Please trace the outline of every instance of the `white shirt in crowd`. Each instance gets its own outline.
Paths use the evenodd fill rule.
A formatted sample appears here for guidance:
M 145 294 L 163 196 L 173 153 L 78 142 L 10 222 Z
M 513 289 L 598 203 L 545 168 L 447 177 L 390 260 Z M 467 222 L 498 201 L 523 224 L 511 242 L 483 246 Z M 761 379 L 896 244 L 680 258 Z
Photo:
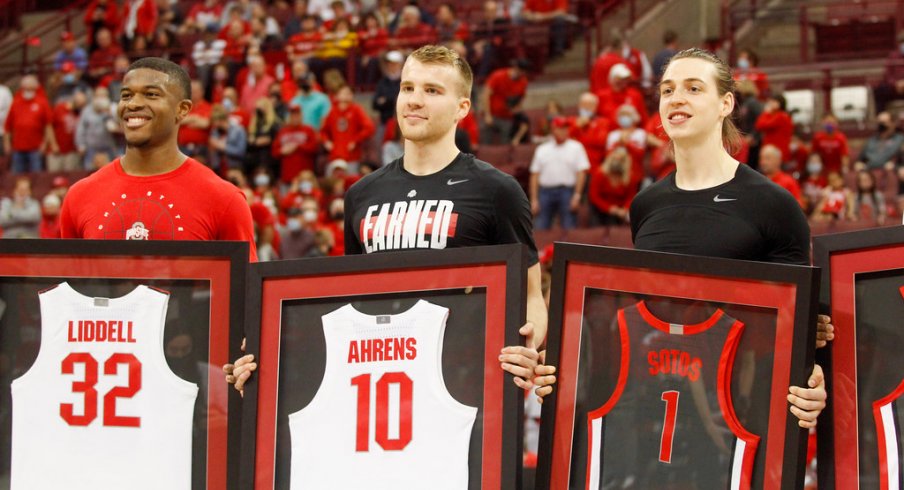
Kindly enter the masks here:
M 538 174 L 538 182 L 540 187 L 575 186 L 578 173 L 588 170 L 590 166 L 586 151 L 581 143 L 572 139 L 567 139 L 559 145 L 554 139 L 540 144 L 535 151 L 529 172 Z

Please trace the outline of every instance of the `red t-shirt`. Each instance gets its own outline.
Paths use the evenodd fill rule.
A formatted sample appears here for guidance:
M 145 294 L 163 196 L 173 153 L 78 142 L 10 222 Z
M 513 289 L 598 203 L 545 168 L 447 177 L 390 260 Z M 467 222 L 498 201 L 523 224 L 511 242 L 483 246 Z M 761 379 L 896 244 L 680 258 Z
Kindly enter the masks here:
M 301 56 L 302 57 L 307 57 L 313 54 L 320 47 L 323 37 L 321 32 L 301 32 L 296 34 L 291 37 L 286 45 L 287 54 L 291 57 Z
M 524 6 L 524 10 L 536 13 L 548 13 L 559 10 L 567 10 L 568 6 L 568 0 L 526 0 Z
M 788 191 L 800 202 L 801 200 L 801 191 L 798 182 L 789 174 L 779 171 L 769 177 L 772 181 Z
M 206 146 L 208 143 L 210 132 L 210 128 L 204 129 L 194 128 L 183 124 L 179 126 L 178 139 L 178 145 L 185 145 L 192 144 Z M 204 100 L 194 102 L 189 115 L 195 115 L 210 120 L 212 106 Z
M 73 111 L 69 102 L 58 102 L 53 110 L 53 119 L 52 123 L 55 137 L 59 149 L 59 153 L 64 154 L 71 153 L 76 151 L 75 138 L 75 133 L 78 122 L 78 115 Z
M 89 58 L 88 69 L 91 71 L 98 69 L 112 70 L 116 57 L 124 53 L 118 45 L 111 45 L 105 49 L 99 48 L 92 52 Z
M 571 128 L 569 132 L 569 137 L 582 143 L 587 154 L 591 166 L 601 163 L 605 157 L 608 137 L 611 125 L 609 120 L 599 116 L 591 118 L 582 128 L 577 125 L 578 117 L 571 118 Z
M 842 166 L 842 157 L 849 155 L 849 150 L 846 136 L 836 129 L 832 134 L 821 131 L 815 133 L 811 142 L 812 151 L 820 156 L 824 169 L 824 173 L 831 171 L 840 171 Z
M 364 30 L 357 31 L 359 48 L 364 56 L 373 57 L 378 56 L 387 49 L 389 41 L 389 35 L 387 30 L 383 28 L 378 28 L 372 31 Z
M 791 118 L 787 113 L 779 110 L 770 113 L 764 112 L 760 115 L 755 124 L 755 128 L 762 134 L 762 146 L 770 144 L 779 148 L 782 152 L 782 157 L 783 161 L 789 161 L 791 157 L 790 144 L 793 133 L 793 122 Z
M 161 175 L 142 177 L 125 174 L 118 158 L 93 174 L 75 183 L 68 192 L 61 211 L 61 233 L 63 238 L 109 239 L 114 240 L 233 240 L 250 242 L 251 261 L 257 260 L 251 214 L 244 194 L 232 184 L 222 179 L 207 167 L 190 158 L 173 171 Z
M 614 206 L 629 209 L 631 203 L 637 192 L 640 181 L 634 173 L 626 184 L 619 179 L 613 182 L 609 175 L 602 170 L 602 165 L 592 165 L 590 172 L 590 180 L 588 190 L 588 197 L 591 203 L 600 211 L 608 214 Z
M 479 127 L 473 110 L 470 110 L 465 117 L 461 119 L 457 125 L 457 127 L 461 129 L 467 133 L 470 142 L 472 146 L 477 146 L 479 143 Z M 394 131 L 396 126 L 394 120 L 387 121 L 387 128 L 391 127 L 393 131 L 392 137 L 394 137 Z M 384 142 L 389 140 L 384 138 Z
M 595 93 L 601 90 L 609 88 L 609 72 L 613 66 L 619 63 L 627 63 L 627 61 L 614 51 L 609 51 L 601 54 L 597 57 L 591 70 L 590 81 L 590 91 Z
M 512 113 L 507 104 L 508 99 L 514 97 L 524 97 L 528 83 L 527 76 L 522 76 L 517 79 L 511 79 L 509 68 L 500 68 L 493 72 L 488 78 L 486 82 L 486 88 L 490 90 L 490 113 L 495 117 L 509 119 L 513 117 Z
M 341 159 L 353 162 L 361 161 L 362 155 L 362 149 L 364 142 L 374 134 L 375 130 L 374 124 L 370 118 L 360 106 L 351 102 L 344 110 L 339 108 L 338 104 L 334 105 L 325 120 L 321 129 L 321 136 L 324 141 L 329 141 L 333 142 L 333 148 L 329 153 L 328 160 Z M 355 149 L 349 149 L 349 144 L 355 142 Z
M 613 121 L 617 121 L 617 112 L 619 107 L 625 104 L 630 104 L 636 109 L 640 117 L 640 122 L 639 126 L 644 126 L 648 118 L 644 97 L 641 91 L 634 87 L 629 86 L 622 91 L 618 92 L 609 87 L 597 92 L 597 96 L 599 97 L 598 114 Z
M 303 125 L 286 125 L 279 130 L 272 144 L 272 153 L 274 157 L 281 160 L 281 171 L 280 180 L 285 183 L 290 183 L 303 170 L 314 170 L 315 159 L 319 145 L 316 132 L 311 126 Z M 297 144 L 297 148 L 291 153 L 283 155 L 281 150 L 282 146 L 291 143 Z
M 17 93 L 13 99 L 5 125 L 5 131 L 11 135 L 12 150 L 19 152 L 34 151 L 39 149 L 44 140 L 46 126 L 52 123 L 54 114 L 46 98 L 40 95 L 36 95 L 30 101 L 22 98 L 21 93 Z

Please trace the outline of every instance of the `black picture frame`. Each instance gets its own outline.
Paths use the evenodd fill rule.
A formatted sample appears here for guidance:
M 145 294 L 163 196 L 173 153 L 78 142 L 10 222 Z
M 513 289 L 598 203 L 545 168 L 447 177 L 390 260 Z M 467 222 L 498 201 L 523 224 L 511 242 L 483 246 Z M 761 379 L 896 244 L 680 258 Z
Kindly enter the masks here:
M 693 479 L 688 488 L 723 488 L 724 476 L 716 484 L 706 479 L 718 474 L 718 464 L 726 464 L 724 457 L 704 457 L 703 444 L 678 446 L 676 433 L 701 434 L 695 425 L 675 426 L 679 392 L 669 402 L 664 391 L 647 412 L 642 404 L 663 386 L 656 376 L 671 369 L 683 378 L 675 382 L 689 387 L 694 364 L 709 365 L 706 349 L 688 365 L 687 361 L 666 362 L 664 353 L 650 346 L 649 357 L 624 355 L 645 346 L 672 345 L 672 334 L 708 332 L 729 314 L 746 325 L 730 354 L 755 353 L 757 375 L 741 418 L 733 415 L 733 425 L 722 412 L 719 421 L 758 438 L 755 450 L 742 466 L 747 472 L 740 478 L 756 488 L 785 489 L 803 487 L 807 431 L 800 428 L 785 399 L 790 385 L 805 386 L 814 365 L 816 304 L 818 289 L 818 268 L 803 267 L 574 244 L 555 243 L 552 276 L 547 361 L 557 367 L 558 385 L 543 402 L 536 489 L 590 488 L 590 483 L 632 479 L 637 488 L 657 488 L 668 480 L 644 481 L 648 479 L 676 477 L 656 461 L 672 462 L 673 451 L 679 451 L 682 478 Z M 738 369 L 725 371 L 726 388 L 722 389 L 716 409 L 727 407 L 734 414 L 739 414 Z M 651 307 L 658 304 L 666 311 L 680 309 L 698 320 L 673 323 L 671 318 L 655 329 L 649 317 L 663 318 Z M 599 418 L 615 414 L 621 397 L 626 400 L 618 420 L 622 428 L 606 434 L 619 424 L 593 425 Z M 731 342 L 720 340 L 714 353 L 721 362 Z M 658 450 L 650 462 L 644 449 Z M 622 451 L 625 465 L 620 465 L 616 456 Z M 695 322 L 707 327 L 691 331 Z M 617 461 L 604 467 L 606 457 Z M 722 392 L 731 394 L 723 405 Z M 760 431 L 749 432 L 744 428 L 760 427 Z M 598 332 L 603 340 L 591 341 Z M 723 380 L 721 367 L 717 379 Z M 782 351 L 770 354 L 778 346 Z
M 887 458 L 896 450 L 900 469 L 902 434 L 887 438 L 880 427 L 882 399 L 894 392 L 895 386 L 887 386 L 896 376 L 900 384 L 904 367 L 900 353 L 904 339 L 901 319 L 904 314 L 904 291 L 890 286 L 904 287 L 904 227 L 897 226 L 817 236 L 813 240 L 814 262 L 822 268 L 822 284 L 820 298 L 821 312 L 831 316 L 837 334 L 829 349 L 819 349 L 817 360 L 825 369 L 829 400 L 817 426 L 817 441 L 818 480 L 820 488 L 882 488 L 882 480 L 889 477 Z M 889 444 L 883 452 L 883 442 Z
M 507 345 L 521 345 L 524 339 L 517 333 L 525 318 L 527 251 L 521 244 L 434 251 L 419 251 L 310 259 L 254 264 L 250 267 L 247 318 L 248 351 L 258 356 L 259 368 L 246 386 L 244 394 L 242 488 L 289 488 L 291 457 L 287 446 L 291 437 L 285 414 L 304 408 L 321 385 L 325 362 L 324 335 L 320 315 L 344 304 L 354 304 L 355 309 L 377 313 L 372 309 L 388 312 L 395 301 L 405 311 L 415 299 L 424 299 L 450 309 L 443 342 L 442 370 L 448 392 L 460 401 L 465 390 L 456 389 L 470 381 L 478 410 L 469 448 L 469 488 L 514 490 L 520 488 L 521 466 L 523 393 L 499 367 L 499 349 Z M 483 337 L 483 343 L 475 349 L 469 337 L 457 333 Z M 346 461 L 336 462 L 336 472 L 350 471 Z M 311 382 L 289 382 L 300 372 Z M 467 373 L 450 376 L 450 364 Z M 285 334 L 291 323 L 296 341 Z M 454 323 L 456 318 L 470 318 L 475 321 Z M 449 381 L 463 377 L 465 383 Z M 469 354 L 454 356 L 449 353 L 463 352 Z
M 37 291 L 65 281 L 82 294 L 115 297 L 125 289 L 132 289 L 138 284 L 156 286 L 170 294 L 164 333 L 164 343 L 174 328 L 177 336 L 183 333 L 181 351 L 189 353 L 184 370 L 177 376 L 198 376 L 193 381 L 200 386 L 193 416 L 192 461 L 192 488 L 221 490 L 237 488 L 241 430 L 240 425 L 226 422 L 241 410 L 240 396 L 224 382 L 221 366 L 240 354 L 243 332 L 245 283 L 250 245 L 244 242 L 61 240 L 0 239 L 0 299 L 4 294 L 14 294 L 28 301 L 18 304 L 18 317 L 37 317 Z M 18 332 L 8 324 L 0 324 L 4 347 L 15 349 L 20 347 L 7 343 Z M 166 354 L 167 363 L 173 372 L 178 372 L 175 359 Z M 26 368 L 34 361 L 22 359 Z M 8 382 L 22 371 L 4 379 Z M 2 458 L 8 465 L 9 453 Z M 9 394 L 8 384 L 3 389 Z

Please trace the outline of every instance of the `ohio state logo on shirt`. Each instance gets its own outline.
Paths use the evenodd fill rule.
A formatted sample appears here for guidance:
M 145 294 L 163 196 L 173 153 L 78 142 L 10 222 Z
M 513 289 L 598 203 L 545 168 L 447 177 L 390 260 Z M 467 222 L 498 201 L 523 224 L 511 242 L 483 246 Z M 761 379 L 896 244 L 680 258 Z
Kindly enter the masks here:
M 392 203 L 377 204 L 369 206 L 364 217 L 360 222 L 359 233 L 360 239 L 367 253 L 384 250 L 419 249 L 445 249 L 449 238 L 455 236 L 459 214 L 453 212 L 454 204 L 451 200 L 412 200 L 408 201 L 399 201 Z
M 184 229 L 181 225 L 182 216 L 166 198 L 166 196 L 149 191 L 137 196 L 131 196 L 125 193 L 121 194 L 119 199 L 110 203 L 109 210 L 103 213 L 103 218 L 97 229 L 103 233 L 106 239 L 143 240 L 169 240 L 180 239 L 184 237 Z

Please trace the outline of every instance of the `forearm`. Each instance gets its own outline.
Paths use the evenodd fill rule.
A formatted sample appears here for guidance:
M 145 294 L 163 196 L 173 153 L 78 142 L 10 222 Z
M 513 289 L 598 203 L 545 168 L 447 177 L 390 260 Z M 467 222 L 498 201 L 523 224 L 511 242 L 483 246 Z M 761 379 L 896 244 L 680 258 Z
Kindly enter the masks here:
M 542 293 L 540 264 L 536 263 L 527 270 L 528 278 L 527 307 L 526 317 L 527 321 L 533 323 L 533 335 L 529 339 L 534 344 L 529 346 L 538 349 L 545 344 L 546 335 L 548 326 L 548 317 L 547 306 Z
M 580 171 L 577 175 L 574 190 L 574 195 L 579 196 L 582 194 L 586 180 L 586 171 Z
M 539 187 L 538 178 L 538 173 L 531 173 L 529 183 L 530 199 L 536 201 L 538 198 Z

